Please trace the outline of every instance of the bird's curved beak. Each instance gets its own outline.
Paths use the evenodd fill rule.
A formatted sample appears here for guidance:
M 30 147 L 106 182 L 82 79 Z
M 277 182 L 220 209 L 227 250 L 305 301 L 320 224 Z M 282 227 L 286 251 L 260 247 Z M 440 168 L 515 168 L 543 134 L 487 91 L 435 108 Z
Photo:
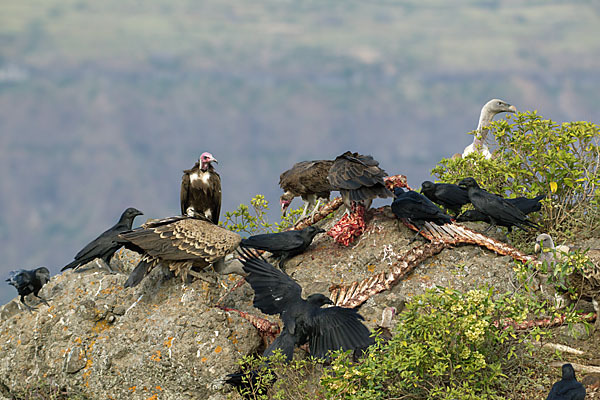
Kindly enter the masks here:
M 210 162 L 214 162 L 214 163 L 218 164 L 218 160 L 214 158 L 213 157 L 210 161 Z
M 538 244 L 540 243 L 536 243 L 534 247 L 534 252 L 536 253 L 540 253 L 541 251 L 541 246 Z
M 331 299 L 327 299 L 325 302 L 325 304 L 335 305 L 334 304 L 334 303 Z
M 286 212 L 289 205 L 290 204 L 281 203 L 281 208 L 282 216 L 284 217 L 286 216 Z
M 517 110 L 515 106 L 514 105 L 510 105 L 508 109 L 510 113 L 511 112 L 513 113 L 517 112 Z

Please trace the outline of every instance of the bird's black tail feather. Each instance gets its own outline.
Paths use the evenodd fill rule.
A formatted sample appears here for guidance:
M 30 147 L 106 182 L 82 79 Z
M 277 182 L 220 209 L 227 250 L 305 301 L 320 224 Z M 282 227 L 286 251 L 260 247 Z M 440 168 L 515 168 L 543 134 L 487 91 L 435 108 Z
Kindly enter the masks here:
M 73 261 L 62 268 L 61 271 L 62 272 L 68 269 L 74 268 L 80 265 L 81 263 L 81 261 L 75 260 Z
M 148 271 L 150 265 L 149 261 L 141 260 L 131 273 L 128 278 L 124 284 L 125 288 L 137 286 L 143 279 L 146 275 Z

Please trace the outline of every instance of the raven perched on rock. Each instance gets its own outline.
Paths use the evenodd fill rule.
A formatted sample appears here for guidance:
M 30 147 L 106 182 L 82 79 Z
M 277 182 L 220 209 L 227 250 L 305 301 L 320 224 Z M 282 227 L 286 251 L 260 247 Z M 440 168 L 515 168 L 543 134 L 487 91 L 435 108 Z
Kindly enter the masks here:
M 280 258 L 279 265 L 282 269 L 285 261 L 290 258 L 302 253 L 311 243 L 315 236 L 319 233 L 325 233 L 323 229 L 310 226 L 300 231 L 294 230 L 276 233 L 264 234 L 255 235 L 241 241 L 241 246 L 267 251 L 273 254 L 275 257 Z
M 20 300 L 30 312 L 31 311 L 36 309 L 26 304 L 24 297 L 33 293 L 33 295 L 41 300 L 44 304 L 49 305 L 47 301 L 39 296 L 38 294 L 41 289 L 49 280 L 50 273 L 48 269 L 43 266 L 33 270 L 25 270 L 23 269 L 10 272 L 10 277 L 6 281 L 17 289 L 18 293 L 20 296 Z
M 576 380 L 575 372 L 571 364 L 567 363 L 562 366 L 562 379 L 554 384 L 546 400 L 585 400 L 586 391 L 585 386 Z
M 119 220 L 114 226 L 107 230 L 87 245 L 75 255 L 75 260 L 63 267 L 61 271 L 71 268 L 77 268 L 90 262 L 100 257 L 106 264 L 111 272 L 110 260 L 113 255 L 123 244 L 119 241 L 118 236 L 120 233 L 131 230 L 134 218 L 139 215 L 143 215 L 142 212 L 134 208 L 129 208 L 124 211 Z
M 462 206 L 470 202 L 467 191 L 457 185 L 445 183 L 434 183 L 430 181 L 423 181 L 421 188 L 421 193 L 434 202 L 453 212 L 455 216 L 459 214 Z
M 509 227 L 516 226 L 528 232 L 527 227 L 538 228 L 538 225 L 528 220 L 525 214 L 514 205 L 509 202 L 505 199 L 497 195 L 488 192 L 481 188 L 473 177 L 462 179 L 458 185 L 466 189 L 470 200 L 476 210 L 487 216 L 490 220 L 490 226 L 484 231 L 486 232 L 497 225 Z
M 429 199 L 418 192 L 409 190 L 405 192 L 402 188 L 395 188 L 393 193 L 397 196 L 392 203 L 391 208 L 395 215 L 399 218 L 403 218 L 408 219 L 417 224 L 421 224 L 427 221 L 436 223 L 438 225 L 442 225 L 446 223 L 451 223 L 451 217 L 443 212 Z
M 546 195 L 539 195 L 538 197 L 532 198 L 521 197 L 504 199 L 509 203 L 517 207 L 523 214 L 527 215 L 533 212 L 540 211 L 542 206 L 540 202 Z M 485 214 L 477 210 L 467 210 L 456 218 L 457 222 L 468 222 L 481 221 L 491 223 L 490 218 Z M 512 224 L 506 224 L 498 223 L 498 225 L 505 226 L 507 227 L 510 233 L 512 230 Z
M 271 315 L 279 314 L 283 322 L 284 327 L 280 335 L 264 352 L 265 357 L 271 355 L 276 349 L 280 349 L 288 361 L 292 359 L 294 347 L 308 343 L 311 355 L 317 358 L 326 358 L 329 351 L 364 349 L 375 342 L 367 327 L 362 323 L 363 317 L 359 315 L 355 309 L 345 308 L 336 306 L 325 308 L 321 306 L 333 303 L 329 298 L 321 294 L 312 294 L 305 300 L 301 297 L 302 287 L 284 272 L 275 268 L 264 259 L 249 252 L 242 247 L 242 259 L 243 269 L 248 275 L 245 279 L 251 286 L 255 293 L 253 305 L 265 313 Z

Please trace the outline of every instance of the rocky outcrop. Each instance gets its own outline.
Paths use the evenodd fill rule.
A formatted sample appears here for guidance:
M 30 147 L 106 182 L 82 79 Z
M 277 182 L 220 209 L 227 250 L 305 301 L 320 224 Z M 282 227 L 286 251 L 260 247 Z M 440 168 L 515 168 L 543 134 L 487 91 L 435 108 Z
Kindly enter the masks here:
M 126 274 L 110 274 L 92 265 L 85 272 L 69 271 L 55 277 L 43 288 L 41 295 L 50 300 L 50 307 L 40 304 L 36 312 L 31 313 L 19 308 L 16 299 L 0 308 L 0 393 L 7 397 L 18 396 L 23 385 L 45 380 L 62 387 L 74 388 L 93 399 L 220 399 L 237 397 L 222 382 L 223 376 L 238 370 L 236 361 L 245 355 L 261 351 L 263 342 L 253 325 L 234 312 L 227 312 L 215 307 L 216 303 L 266 317 L 252 307 L 252 292 L 247 283 L 230 292 L 239 277 L 235 275 L 220 277 L 213 284 L 200 280 L 185 285 L 178 279 L 165 279 L 159 267 L 137 288 L 122 289 Z M 389 207 L 369 212 L 366 231 L 351 247 L 340 247 L 325 235 L 318 236 L 306 252 L 287 262 L 286 271 L 304 287 L 304 296 L 316 292 L 327 293 L 331 285 L 359 281 L 378 272 L 385 271 L 403 254 L 420 243 L 408 244 L 414 234 L 389 214 Z M 438 285 L 463 290 L 488 284 L 501 291 L 512 290 L 512 259 L 475 246 L 461 246 L 443 250 L 418 266 L 410 276 L 391 289 L 373 296 L 361 306 L 360 311 L 370 328 L 374 327 L 383 309 L 389 306 L 400 308 L 406 299 Z M 135 253 L 120 251 L 111 263 L 127 272 L 139 257 Z M 332 226 L 335 220 L 325 220 L 325 230 Z

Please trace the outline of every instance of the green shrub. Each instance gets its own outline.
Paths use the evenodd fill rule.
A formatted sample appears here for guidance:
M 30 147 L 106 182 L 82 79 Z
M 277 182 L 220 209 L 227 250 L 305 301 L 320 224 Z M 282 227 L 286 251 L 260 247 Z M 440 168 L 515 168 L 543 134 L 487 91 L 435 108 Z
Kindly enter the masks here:
M 491 159 L 487 160 L 480 154 L 473 153 L 464 158 L 452 159 L 444 159 L 431 171 L 443 182 L 455 183 L 468 176 L 474 177 L 482 187 L 491 192 L 509 197 L 528 196 L 544 193 L 549 197 L 544 202 L 540 222 L 545 231 L 554 233 L 561 237 L 568 233 L 585 231 L 590 234 L 597 230 L 600 225 L 598 206 L 600 202 L 600 191 L 598 187 L 600 183 L 600 149 L 597 142 L 600 137 L 600 127 L 588 122 L 575 122 L 559 124 L 549 120 L 545 120 L 535 112 L 518 113 L 510 120 L 494 121 L 490 127 L 498 146 Z
M 281 222 L 269 223 L 267 217 L 267 212 L 269 209 L 269 203 L 263 195 L 259 194 L 252 198 L 250 207 L 244 204 L 240 204 L 238 208 L 232 212 L 225 212 L 225 221 L 221 221 L 220 225 L 232 231 L 241 233 L 242 232 L 252 235 L 271 232 L 279 232 L 287 229 L 295 224 L 302 213 L 302 209 L 297 209 L 289 210 L 284 218 L 282 215 Z
M 394 337 L 387 344 L 380 341 L 359 364 L 353 364 L 348 353 L 336 358 L 330 369 L 326 369 L 321 381 L 327 391 L 327 397 L 334 399 L 368 400 L 405 398 L 418 399 L 505 399 L 510 393 L 526 390 L 528 373 L 538 362 L 533 356 L 532 339 L 538 340 L 550 334 L 547 330 L 536 328 L 518 333 L 512 325 L 504 326 L 507 319 L 522 323 L 534 310 L 536 301 L 529 297 L 516 294 L 496 295 L 490 290 L 472 290 L 464 294 L 447 288 L 413 297 L 406 310 L 400 314 Z

